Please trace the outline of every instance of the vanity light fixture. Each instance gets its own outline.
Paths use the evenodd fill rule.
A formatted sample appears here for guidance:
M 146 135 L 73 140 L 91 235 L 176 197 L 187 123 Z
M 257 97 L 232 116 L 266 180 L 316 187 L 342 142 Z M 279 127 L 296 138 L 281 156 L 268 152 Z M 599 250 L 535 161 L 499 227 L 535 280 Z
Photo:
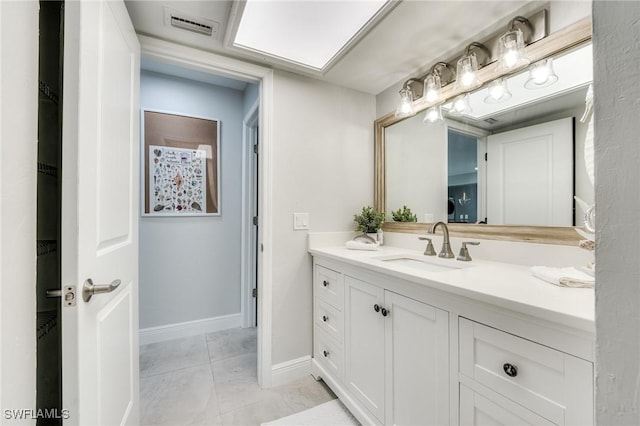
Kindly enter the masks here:
M 436 105 L 427 109 L 425 115 L 423 119 L 423 123 L 431 124 L 444 121 L 442 114 L 441 105 Z
M 437 100 L 440 94 L 440 89 L 444 86 L 452 82 L 455 78 L 455 71 L 446 62 L 437 62 L 431 69 L 431 70 L 424 80 L 424 87 L 423 94 L 425 100 L 429 103 L 431 103 Z M 448 75 L 443 79 L 442 70 L 448 71 Z
M 402 88 L 399 92 L 400 96 L 400 102 L 396 110 L 395 115 L 397 117 L 406 117 L 413 116 L 415 113 L 414 106 L 413 108 L 414 95 L 413 91 L 410 86 L 411 83 L 416 82 L 416 80 L 410 79 L 405 82 Z
M 487 88 L 488 94 L 484 100 L 485 103 L 490 104 L 502 102 L 510 99 L 512 95 L 508 88 L 507 84 L 507 80 L 503 78 L 500 78 L 493 81 L 489 84 Z
M 508 26 L 507 31 L 498 41 L 499 51 L 497 69 L 499 71 L 509 71 L 529 65 L 530 61 L 525 52 L 525 40 L 530 37 L 532 31 L 532 27 L 528 19 L 518 16 L 511 20 Z M 526 30 L 527 37 L 521 28 L 516 24 L 518 24 Z
M 490 51 L 481 43 L 474 42 L 469 44 L 465 50 L 465 54 L 458 60 L 456 70 L 456 76 L 455 90 L 459 90 L 466 91 L 475 89 L 481 86 L 481 83 L 477 75 L 477 73 L 479 66 L 483 66 L 487 63 L 491 56 Z M 482 57 L 479 62 L 476 53 L 478 51 L 482 53 Z
M 529 77 L 525 84 L 525 88 L 530 89 L 535 89 L 548 87 L 558 81 L 558 77 L 553 70 L 553 58 L 548 58 L 533 64 L 529 72 Z
M 449 112 L 453 115 L 459 116 L 473 112 L 470 103 L 470 99 L 469 92 L 458 96 L 454 98 L 451 104 L 451 108 Z

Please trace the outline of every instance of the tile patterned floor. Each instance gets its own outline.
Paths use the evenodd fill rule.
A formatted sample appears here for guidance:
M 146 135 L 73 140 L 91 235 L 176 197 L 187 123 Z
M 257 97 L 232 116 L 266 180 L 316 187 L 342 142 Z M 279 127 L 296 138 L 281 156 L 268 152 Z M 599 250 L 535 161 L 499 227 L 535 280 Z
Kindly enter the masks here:
M 224 330 L 220 332 L 146 345 L 140 348 L 140 396 L 142 425 L 175 426 L 200 425 L 246 426 L 257 425 L 305 410 L 335 398 L 334 394 L 321 382 L 317 382 L 310 376 L 282 386 L 263 390 L 258 387 L 256 376 L 256 328 Z

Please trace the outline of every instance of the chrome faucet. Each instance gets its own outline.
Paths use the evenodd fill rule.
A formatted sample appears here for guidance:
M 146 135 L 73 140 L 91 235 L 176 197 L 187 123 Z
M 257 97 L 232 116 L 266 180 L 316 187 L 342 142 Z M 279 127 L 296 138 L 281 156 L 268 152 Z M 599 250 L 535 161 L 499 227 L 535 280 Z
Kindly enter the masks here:
M 428 233 L 435 234 L 435 231 L 438 226 L 441 226 L 443 230 L 443 243 L 442 248 L 438 256 L 442 258 L 454 258 L 454 255 L 451 249 L 448 228 L 444 222 L 440 221 L 435 223 L 429 228 Z

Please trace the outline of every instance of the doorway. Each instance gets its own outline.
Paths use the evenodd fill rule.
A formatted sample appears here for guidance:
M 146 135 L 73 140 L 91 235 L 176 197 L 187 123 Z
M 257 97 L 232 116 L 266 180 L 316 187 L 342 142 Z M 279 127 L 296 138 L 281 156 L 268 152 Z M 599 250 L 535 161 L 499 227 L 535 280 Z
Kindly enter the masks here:
M 258 84 L 188 69 L 180 66 L 142 57 L 140 102 L 143 118 L 150 111 L 214 120 L 219 123 L 219 171 L 220 215 L 193 215 L 143 214 L 140 220 L 140 317 L 141 375 L 151 374 L 146 367 L 154 352 L 145 345 L 203 336 L 210 351 L 222 338 L 214 333 L 233 328 L 254 327 L 258 324 L 253 297 L 250 321 L 244 322 L 246 292 L 245 285 L 249 285 L 249 297 L 257 286 L 258 228 L 253 222 L 258 210 L 258 163 L 255 145 L 258 141 L 258 125 L 260 88 Z M 141 124 L 142 136 L 151 135 L 144 120 Z M 145 143 L 141 157 L 143 161 L 150 156 Z M 254 329 L 252 347 L 256 347 L 256 334 Z M 148 190 L 142 183 L 141 193 Z M 252 265 L 250 270 L 245 269 L 244 265 Z M 216 355 L 209 354 L 212 361 Z
M 241 295 L 243 327 L 258 326 L 258 265 L 260 248 L 258 242 L 260 218 L 259 213 L 259 155 L 260 150 L 259 139 L 259 98 L 254 103 L 245 116 L 243 123 L 243 177 L 244 181 L 243 188 L 242 261 L 241 265 L 242 273 L 242 290 Z
M 61 233 L 62 121 L 62 74 L 64 1 L 40 1 L 39 26 L 39 76 L 37 186 L 37 331 L 36 409 L 44 415 L 37 418 L 37 425 L 62 425 L 61 303 L 60 298 L 61 276 L 60 237 Z

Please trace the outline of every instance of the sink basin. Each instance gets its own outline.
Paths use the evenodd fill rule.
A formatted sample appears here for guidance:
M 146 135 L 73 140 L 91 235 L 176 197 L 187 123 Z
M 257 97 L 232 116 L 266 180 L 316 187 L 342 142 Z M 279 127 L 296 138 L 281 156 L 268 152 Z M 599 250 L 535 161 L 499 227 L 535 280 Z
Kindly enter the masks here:
M 473 265 L 462 265 L 454 259 L 433 259 L 433 260 L 412 255 L 391 255 L 387 256 L 373 258 L 384 263 L 399 266 L 403 266 L 424 271 L 433 272 L 439 272 L 456 270 L 472 266 Z

